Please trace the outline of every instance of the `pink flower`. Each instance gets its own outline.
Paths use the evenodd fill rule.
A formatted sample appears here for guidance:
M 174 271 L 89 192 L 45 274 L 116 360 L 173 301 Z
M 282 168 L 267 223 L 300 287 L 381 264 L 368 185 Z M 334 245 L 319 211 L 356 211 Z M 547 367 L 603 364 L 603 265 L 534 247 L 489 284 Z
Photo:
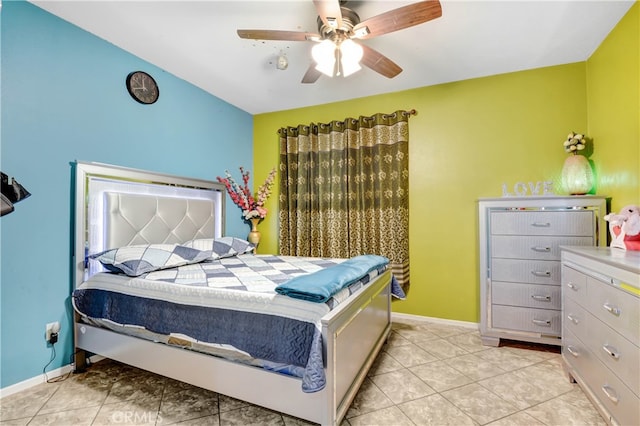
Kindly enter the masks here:
M 224 184 L 231 199 L 243 212 L 243 217 L 247 220 L 253 218 L 265 218 L 268 210 L 263 206 L 271 193 L 271 188 L 274 182 L 276 170 L 272 169 L 264 183 L 259 188 L 256 196 L 254 197 L 249 187 L 249 183 L 250 173 L 242 167 L 239 167 L 242 177 L 242 185 L 233 179 L 228 170 L 225 170 L 226 179 L 219 176 L 216 178 L 220 183 Z
M 266 217 L 267 211 L 267 209 L 263 207 L 260 206 L 256 208 L 256 209 L 261 218 L 262 218 Z

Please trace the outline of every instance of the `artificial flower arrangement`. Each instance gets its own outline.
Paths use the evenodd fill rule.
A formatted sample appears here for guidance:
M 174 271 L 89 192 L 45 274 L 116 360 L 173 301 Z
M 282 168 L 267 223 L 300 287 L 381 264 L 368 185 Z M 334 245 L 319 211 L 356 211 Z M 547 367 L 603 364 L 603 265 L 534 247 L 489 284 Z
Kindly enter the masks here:
M 220 183 L 224 184 L 232 200 L 237 206 L 241 208 L 245 220 L 256 219 L 262 219 L 266 217 L 267 211 L 264 205 L 271 193 L 271 188 L 274 182 L 276 170 L 272 169 L 264 183 L 259 188 L 255 196 L 252 194 L 248 184 L 250 176 L 250 172 L 245 170 L 243 167 L 239 167 L 242 177 L 242 185 L 237 182 L 231 175 L 228 170 L 225 170 L 226 179 L 219 176 L 216 178 Z
M 573 132 L 568 134 L 567 139 L 563 144 L 564 148 L 567 153 L 573 153 L 575 156 L 579 151 L 584 149 L 586 145 L 585 135 Z

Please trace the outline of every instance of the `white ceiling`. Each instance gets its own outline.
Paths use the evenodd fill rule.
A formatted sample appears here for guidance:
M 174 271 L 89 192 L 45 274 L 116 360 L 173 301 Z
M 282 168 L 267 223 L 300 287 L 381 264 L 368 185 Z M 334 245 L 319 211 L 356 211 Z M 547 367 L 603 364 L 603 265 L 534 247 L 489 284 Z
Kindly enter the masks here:
M 312 0 L 248 1 L 176 1 L 32 0 L 34 4 L 70 22 L 252 114 L 283 110 L 321 104 L 484 76 L 586 60 L 633 4 L 633 0 L 531 0 L 441 0 L 443 13 L 442 17 L 420 25 L 361 42 L 381 52 L 405 70 L 393 79 L 388 79 L 367 68 L 347 78 L 323 76 L 313 85 L 299 83 L 310 64 L 310 42 L 259 41 L 239 39 L 235 29 L 270 29 L 317 32 L 316 13 Z M 356 11 L 362 20 L 415 1 L 371 1 L 348 1 L 346 5 Z M 286 54 L 290 65 L 285 71 L 278 70 L 275 65 L 280 51 Z

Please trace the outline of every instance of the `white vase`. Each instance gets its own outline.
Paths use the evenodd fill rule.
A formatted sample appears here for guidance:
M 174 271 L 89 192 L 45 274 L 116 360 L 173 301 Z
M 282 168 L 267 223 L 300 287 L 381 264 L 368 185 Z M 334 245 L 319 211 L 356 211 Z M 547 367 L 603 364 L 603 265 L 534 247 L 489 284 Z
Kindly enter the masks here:
M 593 186 L 593 172 L 590 164 L 587 158 L 581 155 L 571 155 L 565 160 L 562 171 L 562 184 L 565 191 L 571 195 L 583 195 L 589 193 Z

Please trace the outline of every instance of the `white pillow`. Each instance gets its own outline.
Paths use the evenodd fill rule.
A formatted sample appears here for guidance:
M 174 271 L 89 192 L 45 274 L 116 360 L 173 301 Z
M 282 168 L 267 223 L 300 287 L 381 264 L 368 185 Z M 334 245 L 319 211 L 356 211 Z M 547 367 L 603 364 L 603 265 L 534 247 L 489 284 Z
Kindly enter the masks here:
M 189 264 L 201 262 L 211 256 L 211 252 L 197 249 L 176 244 L 148 244 L 142 245 L 126 246 L 112 249 L 96 254 L 90 255 L 89 258 L 98 260 L 107 269 L 113 272 L 122 273 L 131 276 L 138 276 L 148 272 Z
M 232 237 L 222 237 L 219 238 L 195 239 L 183 244 L 183 246 L 205 251 L 209 251 L 211 254 L 210 260 L 215 260 L 221 258 L 226 258 L 241 254 L 249 253 L 255 250 L 255 245 L 243 239 Z

